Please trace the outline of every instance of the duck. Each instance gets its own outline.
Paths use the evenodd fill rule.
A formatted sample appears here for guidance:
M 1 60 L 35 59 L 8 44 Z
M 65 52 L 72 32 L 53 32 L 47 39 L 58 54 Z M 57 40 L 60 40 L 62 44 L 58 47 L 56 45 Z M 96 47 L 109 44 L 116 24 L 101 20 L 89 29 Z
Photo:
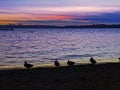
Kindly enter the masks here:
M 91 64 L 94 65 L 96 64 L 96 60 L 92 57 L 90 59 Z
M 26 60 L 24 63 L 24 67 L 26 67 L 28 69 L 34 66 L 33 65 L 33 64 L 26 63 L 28 62 Z
M 60 66 L 60 63 L 56 60 L 55 59 L 54 65 L 56 66 Z
M 120 63 L 120 58 L 118 58 L 118 59 Z
M 70 61 L 68 59 L 67 63 L 69 66 L 73 66 L 75 63 L 76 62 Z

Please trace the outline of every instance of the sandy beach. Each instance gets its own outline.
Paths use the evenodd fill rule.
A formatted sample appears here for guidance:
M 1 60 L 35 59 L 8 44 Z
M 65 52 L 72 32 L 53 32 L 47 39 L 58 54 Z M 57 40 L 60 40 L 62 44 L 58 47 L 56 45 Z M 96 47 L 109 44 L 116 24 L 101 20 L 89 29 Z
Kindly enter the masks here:
M 81 65 L 70 66 L 54 67 L 46 67 L 27 69 L 18 69 L 4 70 L 0 70 L 0 90 L 9 90 L 7 89 L 14 90 L 119 90 L 120 86 L 120 72 L 119 67 L 120 69 L 120 63 L 108 63 L 104 64 L 100 64 L 94 65 L 89 64 Z
M 59 0 L 1 0 L 0 3 L 0 90 L 120 90 L 120 28 L 120 0 Z

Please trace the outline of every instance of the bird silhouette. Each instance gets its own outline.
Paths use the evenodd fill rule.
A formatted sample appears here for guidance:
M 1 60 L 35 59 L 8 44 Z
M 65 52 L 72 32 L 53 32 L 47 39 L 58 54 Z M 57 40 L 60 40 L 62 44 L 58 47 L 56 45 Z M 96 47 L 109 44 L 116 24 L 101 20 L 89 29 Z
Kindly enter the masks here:
M 54 65 L 56 66 L 60 66 L 60 63 L 56 60 L 55 59 Z
M 120 58 L 118 58 L 119 60 L 120 63 Z
M 96 60 L 92 59 L 94 58 L 92 56 L 90 59 L 91 64 L 94 65 L 96 64 Z
M 75 63 L 76 62 L 70 61 L 68 60 L 67 64 L 70 66 L 73 66 Z
M 32 67 L 33 67 L 33 65 L 28 63 L 25 61 L 24 63 L 24 67 L 26 67 L 28 69 Z

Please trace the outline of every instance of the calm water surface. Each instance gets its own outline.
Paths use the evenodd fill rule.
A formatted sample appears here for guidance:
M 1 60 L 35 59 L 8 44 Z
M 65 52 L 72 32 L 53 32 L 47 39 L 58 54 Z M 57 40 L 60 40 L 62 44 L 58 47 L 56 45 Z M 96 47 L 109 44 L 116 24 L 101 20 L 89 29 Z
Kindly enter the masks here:
M 68 59 L 73 60 L 82 61 L 80 62 L 89 61 L 87 60 L 91 57 L 93 57 L 97 59 L 102 62 L 105 59 L 118 59 L 116 58 L 120 57 L 120 29 L 16 29 L 13 31 L 0 31 L 0 66 L 5 65 L 18 65 L 23 64 L 24 61 L 27 61 L 31 63 L 37 64 L 52 63 L 54 60 L 55 59 L 62 61 L 64 61 Z

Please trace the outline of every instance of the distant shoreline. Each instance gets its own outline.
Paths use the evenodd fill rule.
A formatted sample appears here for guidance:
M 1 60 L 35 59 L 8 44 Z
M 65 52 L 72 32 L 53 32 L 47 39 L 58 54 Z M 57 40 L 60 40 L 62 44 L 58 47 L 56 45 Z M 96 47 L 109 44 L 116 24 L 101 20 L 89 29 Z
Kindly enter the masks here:
M 11 25 L 11 28 L 120 28 L 120 24 L 113 24 L 109 25 L 103 24 L 94 24 L 92 25 L 78 25 L 64 26 L 50 25 Z M 10 26 L 8 25 L 0 25 L 0 28 L 1 30 L 5 28 L 10 28 Z

